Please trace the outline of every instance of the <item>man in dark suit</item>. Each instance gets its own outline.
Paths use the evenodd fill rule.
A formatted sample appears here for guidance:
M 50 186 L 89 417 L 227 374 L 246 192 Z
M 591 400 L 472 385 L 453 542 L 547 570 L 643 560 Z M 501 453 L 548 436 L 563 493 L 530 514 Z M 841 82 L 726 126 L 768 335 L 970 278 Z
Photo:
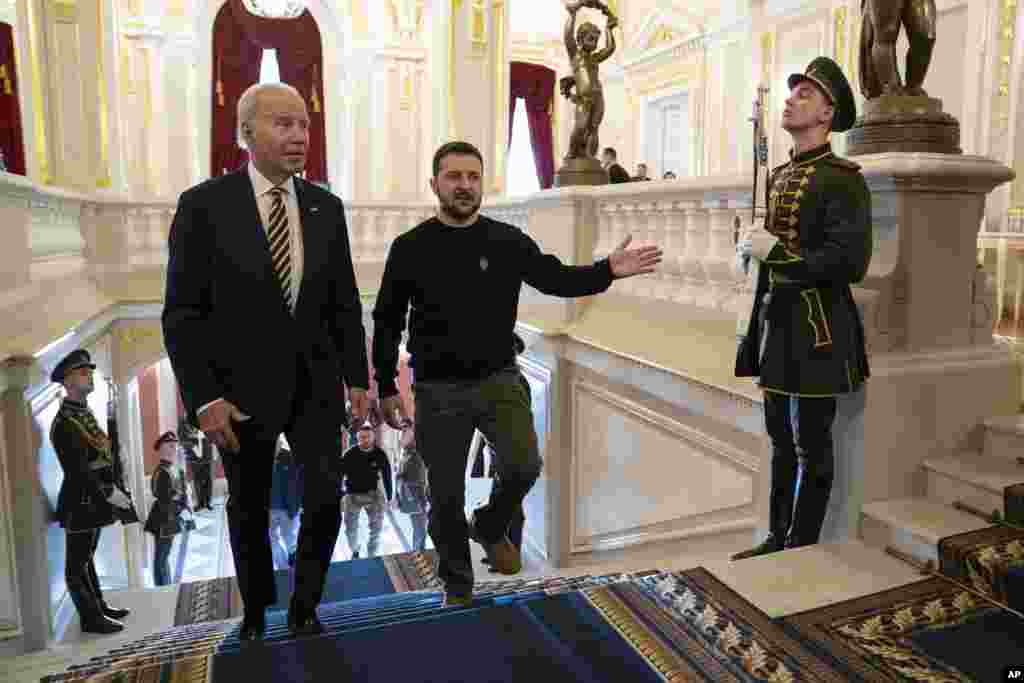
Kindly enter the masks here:
M 617 161 L 617 151 L 611 147 L 606 147 L 602 153 L 602 164 L 609 174 L 609 183 L 613 184 L 630 182 L 631 179 L 628 173 Z
M 231 544 L 245 611 L 241 634 L 242 640 L 261 640 L 265 625 L 264 611 L 277 600 L 268 530 L 273 461 L 278 437 L 283 432 L 304 465 L 303 513 L 297 551 L 295 588 L 289 607 L 288 626 L 296 634 L 323 632 L 316 611 L 341 521 L 329 472 L 329 462 L 344 413 L 338 381 L 346 383 L 354 417 L 361 422 L 366 418 L 368 377 L 365 334 L 342 203 L 336 196 L 295 176 L 305 165 L 309 120 L 305 103 L 295 89 L 283 84 L 252 86 L 238 101 L 239 135 L 252 159 L 245 169 L 206 181 L 182 194 L 171 229 L 163 326 L 165 343 L 188 413 L 220 451 L 229 488 L 228 515 Z

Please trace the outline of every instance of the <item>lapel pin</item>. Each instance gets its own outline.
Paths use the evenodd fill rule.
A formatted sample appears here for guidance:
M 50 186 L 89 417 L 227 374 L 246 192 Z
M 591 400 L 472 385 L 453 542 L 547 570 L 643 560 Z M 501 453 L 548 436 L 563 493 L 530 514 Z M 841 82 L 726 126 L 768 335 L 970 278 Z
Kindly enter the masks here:
M 481 257 L 480 260 L 479 264 L 482 271 L 486 271 L 487 270 L 489 265 L 488 261 L 486 257 Z
M 310 212 L 313 213 L 315 213 L 319 211 L 319 207 L 315 206 L 314 206 L 310 208 Z

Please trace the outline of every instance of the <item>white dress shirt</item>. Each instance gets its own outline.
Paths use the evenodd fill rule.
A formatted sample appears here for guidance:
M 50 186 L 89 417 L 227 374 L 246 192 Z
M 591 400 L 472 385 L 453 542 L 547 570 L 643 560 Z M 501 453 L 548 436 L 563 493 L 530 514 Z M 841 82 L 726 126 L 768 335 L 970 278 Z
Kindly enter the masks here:
M 303 270 L 303 244 L 298 203 L 295 188 L 294 177 L 290 177 L 279 187 L 285 191 L 284 200 L 290 233 L 291 285 L 291 309 L 294 313 L 300 290 Z M 273 203 L 273 198 L 270 192 L 275 186 L 250 162 L 248 166 L 248 172 L 253 188 L 264 231 L 269 229 L 269 218 Z M 201 406 L 196 415 L 202 414 L 209 406 L 224 399 L 222 397 Z

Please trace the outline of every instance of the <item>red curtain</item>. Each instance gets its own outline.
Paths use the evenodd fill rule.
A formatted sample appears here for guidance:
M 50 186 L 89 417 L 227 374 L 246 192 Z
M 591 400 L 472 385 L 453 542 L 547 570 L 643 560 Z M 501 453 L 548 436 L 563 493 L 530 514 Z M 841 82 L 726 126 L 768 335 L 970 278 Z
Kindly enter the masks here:
M 509 140 L 510 144 L 513 119 L 517 99 L 521 98 L 525 100 L 533 154 L 539 182 L 541 190 L 551 188 L 554 182 L 553 134 L 551 127 L 551 111 L 555 89 L 556 73 L 546 66 L 511 61 L 510 72 Z
M 270 19 L 253 15 L 245 9 L 242 0 L 230 0 L 221 9 L 214 27 L 214 141 L 223 140 L 218 134 L 225 135 L 217 126 L 217 71 L 219 61 L 221 72 L 220 81 L 225 101 L 223 119 L 230 117 L 230 145 L 223 145 L 222 160 L 234 165 L 212 166 L 216 173 L 237 168 L 247 159 L 246 153 L 234 144 L 235 137 L 237 100 L 247 87 L 258 81 L 263 49 L 276 49 L 281 80 L 296 88 L 306 101 L 310 117 L 310 140 L 306 168 L 306 179 L 316 182 L 327 182 L 324 94 L 323 89 L 323 63 L 321 38 L 316 22 L 308 10 L 295 19 Z M 222 32 L 228 53 L 220 52 L 217 38 Z M 211 145 L 211 156 L 215 157 L 219 152 Z M 228 104 L 228 96 L 233 94 L 233 100 Z M 222 17 L 225 27 L 221 27 Z
M 241 26 L 235 19 L 230 4 L 225 4 L 218 13 L 213 26 L 213 52 L 212 97 L 211 160 L 210 174 L 216 176 L 239 169 L 248 159 L 248 155 L 237 143 L 237 105 L 242 92 L 258 81 L 263 49 L 247 38 Z
M 23 133 L 18 93 L 17 75 L 15 65 L 15 51 L 12 26 L 6 23 L 0 23 L 0 150 L 3 154 L 4 163 L 8 172 L 21 175 L 26 175 Z

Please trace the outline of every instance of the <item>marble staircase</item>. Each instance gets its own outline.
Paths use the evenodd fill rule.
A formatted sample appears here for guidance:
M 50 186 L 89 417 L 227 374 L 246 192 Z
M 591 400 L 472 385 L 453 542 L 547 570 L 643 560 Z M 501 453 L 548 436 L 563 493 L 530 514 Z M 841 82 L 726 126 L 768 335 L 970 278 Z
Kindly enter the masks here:
M 1024 480 L 1024 414 L 989 418 L 984 421 L 984 444 L 981 451 L 967 451 L 925 459 L 922 465 L 926 482 L 926 496 L 876 501 L 863 505 L 861 511 L 861 537 L 869 545 L 879 548 L 891 547 L 924 562 L 938 560 L 937 543 L 942 538 L 991 526 L 994 514 L 1005 515 L 1004 489 Z

